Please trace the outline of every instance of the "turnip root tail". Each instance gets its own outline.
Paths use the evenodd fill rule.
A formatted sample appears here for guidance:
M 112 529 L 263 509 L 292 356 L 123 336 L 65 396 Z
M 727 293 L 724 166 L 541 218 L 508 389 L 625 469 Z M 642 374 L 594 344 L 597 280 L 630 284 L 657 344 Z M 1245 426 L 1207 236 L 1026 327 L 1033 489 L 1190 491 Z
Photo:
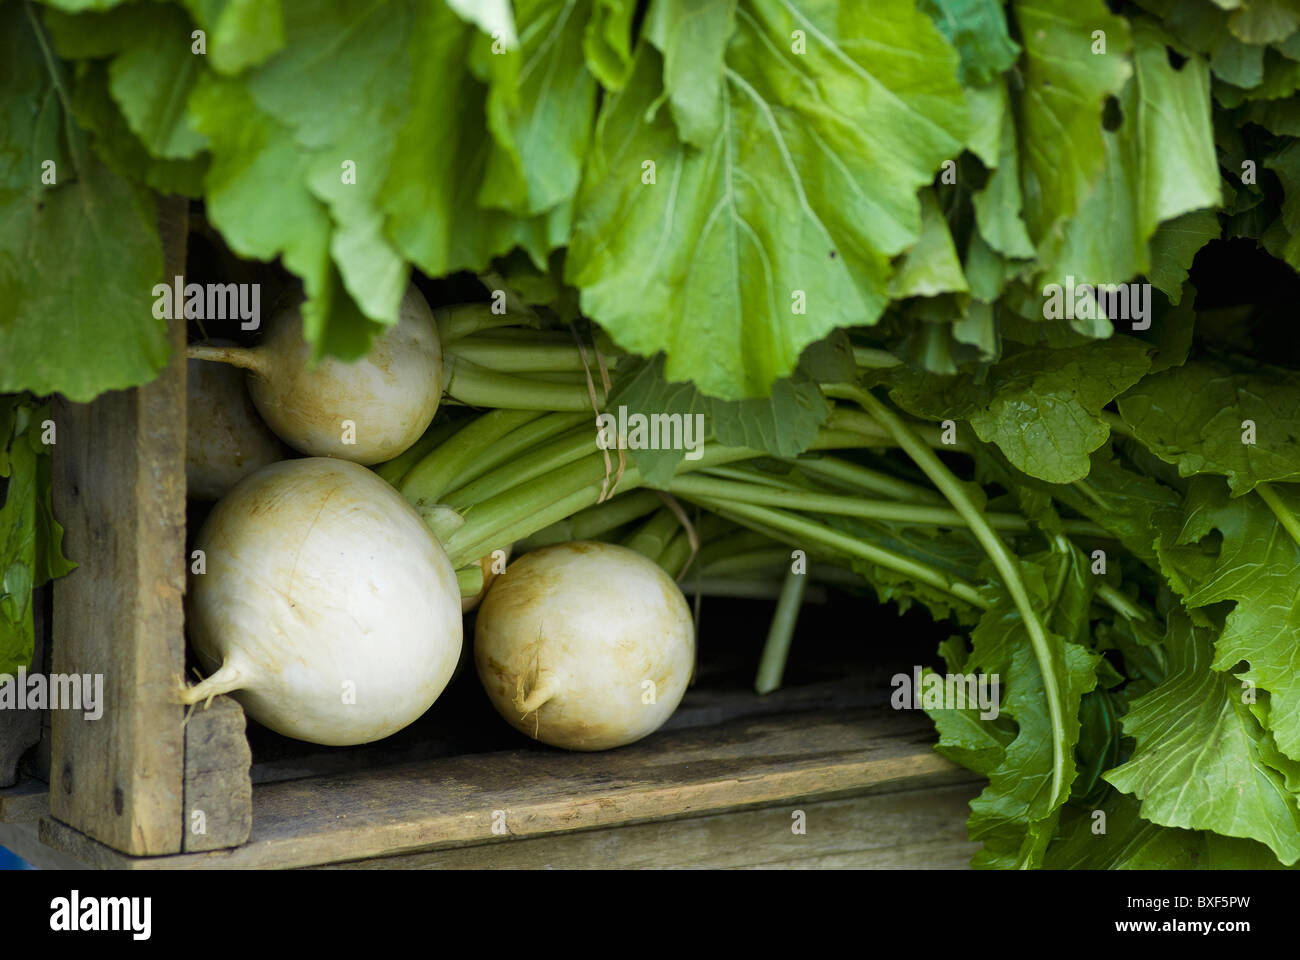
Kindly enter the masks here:
M 244 685 L 246 678 L 237 666 L 227 661 L 223 666 L 206 679 L 197 684 L 185 688 L 181 694 L 181 703 L 187 705 L 210 700 L 216 696 L 239 688 Z
M 551 677 L 546 677 L 525 696 L 524 689 L 524 684 L 521 677 L 518 685 L 514 704 L 521 716 L 525 716 L 536 711 L 558 693 L 558 686 Z
M 204 344 L 190 344 L 186 350 L 186 359 L 208 360 L 232 365 L 261 374 L 266 374 L 266 364 L 263 354 L 255 348 L 229 347 Z

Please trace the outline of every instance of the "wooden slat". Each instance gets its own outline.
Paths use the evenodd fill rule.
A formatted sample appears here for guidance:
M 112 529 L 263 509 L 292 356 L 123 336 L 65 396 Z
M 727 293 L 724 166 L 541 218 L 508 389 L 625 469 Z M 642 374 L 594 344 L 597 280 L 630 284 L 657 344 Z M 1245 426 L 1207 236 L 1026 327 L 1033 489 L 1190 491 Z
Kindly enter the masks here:
M 173 356 L 160 377 L 141 388 L 107 393 L 87 406 L 60 401 L 55 407 L 58 438 L 54 454 L 54 509 L 65 529 L 64 550 L 80 567 L 55 583 L 53 672 L 103 675 L 104 716 L 87 721 L 79 711 L 52 711 L 51 808 L 54 817 L 118 850 L 140 855 L 179 852 L 182 838 L 183 710 L 176 701 L 184 664 L 183 624 L 185 487 L 185 322 L 181 318 L 168 324 Z M 185 200 L 159 201 L 167 278 L 184 272 Z
M 184 807 L 186 820 L 183 847 L 186 852 L 207 851 L 244 844 L 249 837 L 252 819 L 250 774 L 251 754 L 245 734 L 245 718 L 241 706 L 229 697 L 221 696 L 214 699 L 210 707 L 195 711 L 186 727 L 185 756 Z
M 85 863 L 63 852 L 51 849 L 39 840 L 37 824 L 33 822 L 23 823 L 0 823 L 0 845 L 39 869 L 84 870 L 88 868 Z
M 253 831 L 247 844 L 233 850 L 159 858 L 127 858 L 48 818 L 41 823 L 41 840 L 97 867 L 134 869 L 299 867 L 504 841 L 493 829 L 503 811 L 507 837 L 522 838 L 650 821 L 698 816 L 789 802 L 970 783 L 971 775 L 932 751 L 933 729 L 924 716 L 876 709 L 744 719 L 712 727 L 662 733 L 626 748 L 606 753 L 578 754 L 539 748 L 454 757 L 353 774 L 281 782 L 253 788 Z
M 0 823 L 15 823 L 34 822 L 49 814 L 48 785 L 31 778 L 22 778 L 15 786 L 0 790 Z
M 867 869 L 966 869 L 980 845 L 969 841 L 965 825 L 970 801 L 981 789 L 977 783 L 786 805 L 688 819 L 647 823 L 338 864 L 315 869 L 661 869 L 684 868 L 731 869 L 838 868 Z M 792 833 L 792 813 L 797 807 L 805 816 L 806 834 Z

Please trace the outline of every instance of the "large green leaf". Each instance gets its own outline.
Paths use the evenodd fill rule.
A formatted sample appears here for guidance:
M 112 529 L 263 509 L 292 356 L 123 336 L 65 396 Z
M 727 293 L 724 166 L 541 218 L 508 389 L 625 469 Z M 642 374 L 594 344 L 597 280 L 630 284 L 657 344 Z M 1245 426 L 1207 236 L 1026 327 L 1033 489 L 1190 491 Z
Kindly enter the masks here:
M 1176 71 L 1169 63 L 1164 34 L 1150 20 L 1138 19 L 1132 22 L 1135 74 L 1118 99 L 1120 118 L 1118 129 L 1103 133 L 1105 166 L 1093 192 L 1080 205 L 1078 215 L 1068 223 L 1059 241 L 1039 245 L 1047 282 L 1065 284 L 1070 276 L 1087 283 L 1124 283 L 1151 269 L 1150 241 L 1161 223 L 1192 211 L 1219 205 L 1221 199 L 1219 171 L 1212 132 L 1208 67 L 1202 59 L 1191 58 Z
M 494 144 L 486 129 L 488 86 L 494 78 L 516 75 L 519 63 L 508 53 L 492 54 L 492 39 L 459 19 L 439 3 L 418 5 L 409 40 L 412 71 L 409 110 L 404 123 L 395 131 L 388 177 L 379 194 L 389 233 L 401 254 L 432 276 L 441 276 L 460 269 L 483 270 L 493 257 L 522 246 L 539 269 L 545 269 L 550 251 L 563 245 L 569 229 L 570 204 L 560 204 L 543 214 L 525 218 L 478 206 L 479 191 Z
M 1116 337 L 1087 346 L 1055 349 L 1033 348 L 1012 354 L 993 366 L 982 381 L 967 375 L 952 377 L 917 373 L 901 366 L 880 376 L 889 386 L 892 398 L 910 412 L 933 419 L 969 420 L 979 438 L 996 444 L 1018 470 L 1053 483 L 1068 483 L 1085 477 L 1089 470 L 1089 455 L 1106 441 L 1110 430 L 1101 417 L 1101 408 L 1144 376 L 1150 365 L 1150 347 L 1128 337 Z
M 1181 477 L 1207 473 L 1226 475 L 1234 496 L 1245 493 L 1261 482 L 1277 480 L 1300 480 L 1300 376 L 1285 370 L 1261 366 L 1250 372 L 1238 371 L 1218 363 L 1195 361 L 1146 378 L 1118 398 L 1119 412 L 1139 440 L 1161 459 L 1177 465 Z M 1253 439 L 1248 422 L 1254 425 Z
M 151 380 L 167 361 L 166 321 L 154 317 L 152 287 L 162 279 L 163 264 L 154 203 L 145 190 L 104 167 L 91 150 L 87 136 L 72 123 L 67 80 L 36 23 L 35 8 L 13 3 L 0 6 L 0 221 L 5 227 L 0 233 L 0 392 L 28 390 L 40 395 L 59 391 L 75 401 L 88 401 L 103 391 L 137 385 Z M 45 162 L 54 162 L 55 184 L 42 184 Z
M 1215 530 L 1223 538 L 1211 570 L 1197 569 L 1195 579 L 1184 587 L 1184 602 L 1193 609 L 1227 601 L 1235 602 L 1216 644 L 1215 670 L 1231 670 L 1244 660 L 1249 668 L 1240 677 L 1271 694 L 1270 724 L 1280 750 L 1300 761 L 1300 674 L 1295 667 L 1296 648 L 1300 635 L 1300 592 L 1296 588 L 1296 571 L 1300 569 L 1300 545 L 1286 532 L 1282 519 L 1296 527 L 1300 508 L 1300 497 L 1291 486 L 1273 486 L 1269 492 L 1276 503 L 1276 513 L 1258 495 L 1230 499 L 1220 480 L 1206 476 L 1192 484 L 1178 543 L 1196 543 Z
M 1171 665 L 1171 676 L 1155 690 L 1135 701 L 1122 722 L 1125 734 L 1134 738 L 1137 745 L 1131 760 L 1104 775 L 1111 784 L 1141 800 L 1141 817 L 1164 826 L 1211 830 L 1228 836 L 1250 838 L 1265 844 L 1287 865 L 1300 860 L 1300 814 L 1295 795 L 1286 787 L 1285 776 L 1294 776 L 1297 766 L 1279 755 L 1270 737 L 1243 700 L 1238 682 L 1211 669 L 1212 639 L 1208 631 L 1194 628 L 1186 616 L 1174 610 L 1170 617 L 1166 643 Z M 1289 767 L 1287 774 L 1278 771 L 1277 764 Z
M 669 382 L 664 377 L 662 356 L 651 359 L 624 358 L 617 369 L 617 381 L 606 409 L 616 414 L 624 406 L 628 414 L 702 416 L 706 435 L 725 445 L 766 451 L 776 456 L 793 457 L 806 450 L 830 413 L 830 406 L 814 382 L 801 372 L 773 384 L 769 397 L 729 402 L 703 395 L 689 382 Z M 684 449 L 630 449 L 630 455 L 650 485 L 664 487 L 671 481 L 674 469 L 685 455 Z
M 890 259 L 919 240 L 922 218 L 916 193 L 966 138 L 965 100 L 955 78 L 957 57 L 930 21 L 906 0 L 882 0 L 868 4 L 748 0 L 737 7 L 718 77 L 693 67 L 688 80 L 677 70 L 679 33 L 661 36 L 666 52 L 642 43 L 633 75 L 623 89 L 607 98 L 599 116 L 566 263 L 567 280 L 582 289 L 582 305 L 623 347 L 648 356 L 664 350 L 670 380 L 693 380 L 704 392 L 729 399 L 763 394 L 774 380 L 791 373 L 803 348 L 838 326 L 875 322 L 887 302 Z M 692 37 L 690 50 L 719 48 L 722 36 Z M 682 140 L 675 117 L 691 136 L 708 138 L 695 147 Z M 719 90 L 711 125 L 706 97 Z M 670 108 L 655 109 L 667 95 Z
M 1092 191 L 1106 164 L 1101 111 L 1107 98 L 1119 94 L 1133 70 L 1124 56 L 1130 47 L 1128 22 L 1109 13 L 1102 0 L 1017 0 L 1010 5 L 1024 45 L 1024 92 L 1019 102 L 1017 123 L 1026 219 L 1032 241 L 1038 245 L 1058 226 L 1075 215 Z M 1101 55 L 1091 53 L 1096 29 L 1104 32 L 1108 51 Z
M 956 760 L 975 759 L 989 778 L 989 785 L 972 803 L 969 824 L 971 839 L 985 843 L 973 861 L 976 867 L 1022 868 L 1039 866 L 1056 829 L 1056 824 L 1076 773 L 1072 764 L 1060 789 L 1053 791 L 1053 737 L 1041 674 L 1022 619 L 1014 604 L 1003 595 L 984 615 L 971 635 L 972 649 L 962 671 L 999 677 L 1001 711 L 998 720 L 977 720 L 978 710 L 928 710 L 941 733 L 937 749 Z M 1079 611 L 1086 611 L 1094 583 L 1077 552 L 1055 553 L 1021 563 L 1035 606 L 1043 611 L 1052 633 L 1050 641 L 1064 708 L 1064 740 L 1059 747 L 1072 756 L 1079 733 L 1079 708 L 1082 697 L 1096 685 L 1099 656 L 1065 638 L 1086 629 L 1086 619 L 1079 621 Z M 970 728 L 977 722 L 990 729 L 980 737 Z M 1015 722 L 1014 738 L 1009 736 L 1008 719 Z
M 521 217 L 535 216 L 570 200 L 576 193 L 595 109 L 597 85 L 584 54 L 594 13 L 593 0 L 527 0 L 516 5 L 521 44 L 517 76 L 510 76 L 508 82 L 494 84 L 488 112 L 498 145 L 491 155 L 479 193 L 479 202 L 486 207 L 500 208 Z

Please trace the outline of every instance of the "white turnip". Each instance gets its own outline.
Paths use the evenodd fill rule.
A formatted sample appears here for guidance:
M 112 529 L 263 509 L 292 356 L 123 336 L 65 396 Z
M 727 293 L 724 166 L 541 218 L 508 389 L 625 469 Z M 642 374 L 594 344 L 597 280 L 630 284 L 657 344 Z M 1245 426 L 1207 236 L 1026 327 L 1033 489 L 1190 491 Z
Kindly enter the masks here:
M 545 547 L 523 555 L 492 583 L 477 614 L 474 655 L 479 677 L 498 712 L 517 729 L 545 743 L 574 750 L 602 750 L 634 742 L 662 726 L 680 702 L 692 674 L 695 653 L 694 630 L 690 610 L 679 588 L 663 570 L 639 553 L 621 546 L 597 542 L 572 542 Z
M 244 477 L 265 465 L 284 459 L 286 453 L 281 443 L 258 414 L 251 400 L 241 371 L 225 365 L 189 360 L 187 366 L 187 458 L 186 462 L 187 494 L 194 499 L 210 501 L 219 499 Z M 213 340 L 204 344 L 216 347 L 234 347 L 230 341 Z
M 413 508 L 383 480 L 357 464 L 332 458 L 309 458 L 273 464 L 244 479 L 213 508 L 194 545 L 203 552 L 207 572 L 191 575 L 187 599 L 187 623 L 193 648 L 210 677 L 183 692 L 182 702 L 193 703 L 229 691 L 255 720 L 286 736 L 327 745 L 359 744 L 386 737 L 418 718 L 442 692 L 456 665 L 463 644 L 460 599 L 452 564 Z
M 413 284 L 403 296 L 398 322 L 374 340 L 368 355 L 350 364 L 330 357 L 309 368 L 311 348 L 303 338 L 301 314 L 297 307 L 277 314 L 268 324 L 265 339 L 254 348 L 190 347 L 186 354 L 192 358 L 228 363 L 248 369 L 248 388 L 259 413 L 274 432 L 289 445 L 309 455 L 335 457 L 371 465 L 397 456 L 418 440 L 433 419 L 441 399 L 443 360 L 433 312 Z

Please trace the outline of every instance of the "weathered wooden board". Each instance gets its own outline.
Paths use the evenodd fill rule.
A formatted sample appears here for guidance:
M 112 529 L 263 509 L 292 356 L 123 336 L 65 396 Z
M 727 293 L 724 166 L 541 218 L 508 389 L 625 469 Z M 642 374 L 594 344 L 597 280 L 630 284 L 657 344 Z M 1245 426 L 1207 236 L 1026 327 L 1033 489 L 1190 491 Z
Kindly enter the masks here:
M 313 869 L 662 869 L 685 868 L 724 869 L 966 869 L 980 845 L 969 841 L 965 825 L 970 801 L 982 789 L 978 783 L 769 807 L 688 819 L 655 822 L 330 865 Z M 793 833 L 795 811 L 803 812 L 805 833 Z
M 48 785 L 31 778 L 22 778 L 16 785 L 0 790 L 0 823 L 34 823 L 42 817 L 49 815 Z
M 38 838 L 37 824 L 33 822 L 22 823 L 0 823 L 0 845 L 40 869 L 66 869 L 83 870 L 88 868 L 86 864 L 63 852 L 54 850 L 42 843 Z
M 54 509 L 65 529 L 64 550 L 80 567 L 55 583 L 53 672 L 103 675 L 104 712 L 98 720 L 85 720 L 81 711 L 52 710 L 51 811 L 55 818 L 114 848 L 138 855 L 178 852 L 182 843 L 183 710 L 176 701 L 184 664 L 182 599 L 185 575 L 185 324 L 183 318 L 168 324 L 173 356 L 161 377 L 141 388 L 107 393 L 89 405 L 57 402 L 54 415 L 58 432 L 54 455 Z M 186 201 L 168 198 L 159 202 L 167 277 L 184 273 Z
M 41 822 L 41 840 L 97 867 L 135 869 L 184 868 L 281 868 L 319 865 L 660 820 L 691 817 L 785 803 L 971 783 L 971 775 L 933 752 L 933 730 L 924 716 L 876 708 L 854 711 L 813 712 L 783 717 L 745 718 L 717 726 L 662 733 L 630 747 L 599 754 L 575 754 L 538 747 L 483 755 L 466 755 L 351 774 L 287 781 L 254 788 L 253 829 L 248 844 L 232 850 L 158 858 L 128 858 L 49 818 Z
M 245 718 L 241 706 L 229 697 L 221 696 L 214 699 L 210 707 L 197 709 L 186 726 L 185 748 L 184 808 L 186 821 L 183 848 L 186 852 L 208 851 L 242 844 L 248 840 L 252 820 L 250 768 L 251 755 L 245 733 Z

